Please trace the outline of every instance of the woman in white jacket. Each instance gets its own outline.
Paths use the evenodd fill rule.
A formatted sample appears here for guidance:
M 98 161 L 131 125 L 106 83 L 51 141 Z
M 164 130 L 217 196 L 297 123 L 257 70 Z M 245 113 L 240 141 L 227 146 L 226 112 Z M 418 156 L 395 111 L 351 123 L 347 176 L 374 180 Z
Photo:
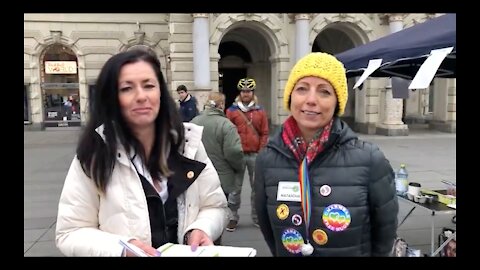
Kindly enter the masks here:
M 168 242 L 190 244 L 194 250 L 197 246 L 210 245 L 221 236 L 227 221 L 227 202 L 216 171 L 207 155 L 201 140 L 203 127 L 188 123 L 182 124 L 175 104 L 169 93 L 157 57 L 149 52 L 137 49 L 117 54 L 106 62 L 99 75 L 94 99 L 93 112 L 81 138 L 66 178 L 60 200 L 56 228 L 56 245 L 66 256 L 129 256 L 134 255 L 122 247 L 120 240 L 127 241 L 153 256 L 158 255 L 156 248 Z

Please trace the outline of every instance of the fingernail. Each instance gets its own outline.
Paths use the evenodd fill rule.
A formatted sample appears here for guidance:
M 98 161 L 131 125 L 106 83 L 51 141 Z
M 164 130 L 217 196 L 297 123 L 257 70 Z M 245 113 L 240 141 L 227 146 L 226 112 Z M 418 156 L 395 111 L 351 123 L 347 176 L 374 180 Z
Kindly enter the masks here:
M 194 252 L 195 252 L 198 246 L 196 245 L 191 245 L 191 251 Z
M 157 250 L 156 251 L 156 256 L 160 257 L 161 256 L 161 252 Z

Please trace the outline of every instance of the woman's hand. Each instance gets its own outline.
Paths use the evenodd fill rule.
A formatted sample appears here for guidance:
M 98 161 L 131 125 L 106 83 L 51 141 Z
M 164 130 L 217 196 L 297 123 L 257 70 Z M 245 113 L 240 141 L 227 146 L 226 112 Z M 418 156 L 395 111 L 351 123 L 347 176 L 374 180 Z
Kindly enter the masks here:
M 213 245 L 213 242 L 205 232 L 201 230 L 197 229 L 193 229 L 189 234 L 190 234 L 187 241 L 187 244 L 191 246 L 191 250 L 194 252 L 197 248 L 199 246 L 204 246 Z
M 131 244 L 136 246 L 146 253 L 147 254 L 154 257 L 160 256 L 160 252 L 151 246 L 142 242 L 142 241 L 135 239 L 131 239 L 133 240 L 127 241 Z M 126 257 L 137 257 L 136 255 L 132 253 L 128 250 L 126 250 Z

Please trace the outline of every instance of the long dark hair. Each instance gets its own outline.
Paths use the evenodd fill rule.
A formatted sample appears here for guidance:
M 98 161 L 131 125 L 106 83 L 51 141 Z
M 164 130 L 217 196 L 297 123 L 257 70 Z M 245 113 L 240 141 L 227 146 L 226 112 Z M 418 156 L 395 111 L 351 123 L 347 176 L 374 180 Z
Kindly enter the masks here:
M 153 178 L 159 179 L 160 174 L 168 177 L 172 173 L 168 167 L 167 160 L 169 155 L 178 151 L 183 144 L 184 136 L 184 128 L 174 101 L 171 96 L 162 73 L 158 59 L 153 53 L 139 48 L 114 55 L 104 65 L 97 80 L 92 113 L 78 144 L 76 152 L 84 173 L 90 177 L 101 192 L 105 193 L 112 174 L 117 156 L 117 139 L 129 154 L 132 147 L 145 163 Z M 118 81 L 121 69 L 124 65 L 138 62 L 143 61 L 151 65 L 160 84 L 160 110 L 155 122 L 155 129 L 154 142 L 149 159 L 146 162 L 145 151 L 126 123 L 121 113 L 118 96 Z M 105 142 L 94 129 L 103 124 L 104 128 Z

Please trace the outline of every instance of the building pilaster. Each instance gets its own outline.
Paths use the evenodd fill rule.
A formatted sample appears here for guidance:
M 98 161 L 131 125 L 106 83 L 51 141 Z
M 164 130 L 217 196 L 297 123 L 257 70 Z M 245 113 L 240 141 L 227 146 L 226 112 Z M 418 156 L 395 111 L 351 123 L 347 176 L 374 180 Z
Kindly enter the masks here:
M 294 16 L 295 23 L 296 27 L 295 36 L 295 62 L 310 52 L 311 50 L 309 46 L 309 26 L 310 14 L 300 13 Z
M 211 90 L 210 71 L 210 62 L 209 39 L 208 13 L 193 13 L 193 53 L 194 75 L 194 84 L 195 90 Z
M 383 111 L 383 118 L 380 124 L 377 125 L 377 134 L 389 136 L 404 136 L 408 135 L 408 126 L 402 122 L 403 108 L 403 99 L 393 98 L 392 88 L 392 84 L 390 78 L 387 84 L 388 84 L 382 92 L 384 96 Z M 387 14 L 390 29 L 390 33 L 394 33 L 403 29 L 403 14 Z

